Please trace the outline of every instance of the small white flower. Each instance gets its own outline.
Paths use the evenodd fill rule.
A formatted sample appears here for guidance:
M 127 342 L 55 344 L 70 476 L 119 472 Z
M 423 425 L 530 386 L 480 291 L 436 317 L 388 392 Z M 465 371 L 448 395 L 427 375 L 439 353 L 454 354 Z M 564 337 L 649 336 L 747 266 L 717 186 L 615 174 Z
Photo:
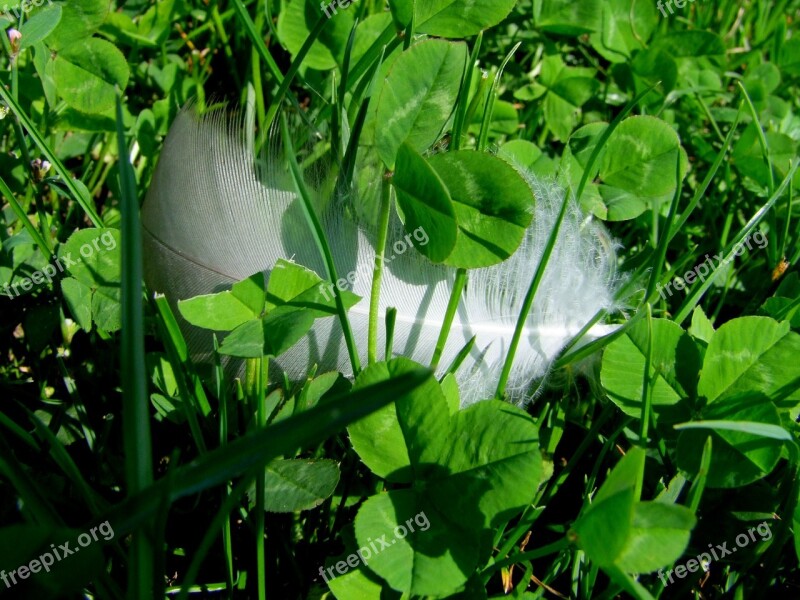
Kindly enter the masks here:
M 20 31 L 16 29 L 12 28 L 7 31 L 7 33 L 11 48 L 11 54 L 12 60 L 19 54 L 20 48 L 20 42 L 22 35 Z
M 43 181 L 46 176 L 52 165 L 49 161 L 38 158 L 31 161 L 31 165 L 35 181 L 39 182 Z

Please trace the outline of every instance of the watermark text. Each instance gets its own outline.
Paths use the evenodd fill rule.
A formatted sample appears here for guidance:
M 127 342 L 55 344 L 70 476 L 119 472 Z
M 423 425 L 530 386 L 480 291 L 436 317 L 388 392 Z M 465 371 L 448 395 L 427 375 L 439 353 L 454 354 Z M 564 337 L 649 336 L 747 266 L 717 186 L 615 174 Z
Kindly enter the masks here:
M 710 564 L 734 553 L 739 549 L 759 540 L 756 539 L 756 532 L 760 537 L 760 541 L 766 541 L 772 538 L 772 532 L 768 522 L 763 521 L 757 527 L 752 527 L 736 536 L 735 541 L 736 546 L 729 548 L 727 542 L 717 545 L 708 544 L 709 552 L 702 552 L 694 558 L 689 560 L 684 564 L 677 565 L 674 570 L 670 569 L 665 574 L 663 568 L 658 571 L 659 578 L 664 586 L 674 583 L 673 574 L 682 580 L 690 573 L 694 573 L 701 569 L 705 572 L 708 572 Z
M 114 532 L 108 520 L 86 532 L 82 533 L 77 537 L 77 546 L 70 547 L 70 541 L 57 545 L 52 543 L 50 551 L 40 554 L 38 558 L 7 573 L 5 570 L 0 571 L 0 577 L 7 589 L 18 583 L 17 578 L 24 580 L 29 578 L 31 574 L 36 574 L 43 570 L 49 573 L 51 567 L 56 563 L 99 540 L 98 533 L 102 536 L 102 540 L 109 541 L 114 537 Z
M 672 296 L 674 289 L 681 290 L 686 288 L 697 280 L 704 282 L 720 266 L 724 266 L 731 262 L 734 258 L 742 255 L 745 250 L 745 246 L 749 250 L 753 250 L 752 244 L 754 241 L 758 248 L 763 250 L 768 244 L 768 240 L 764 234 L 759 231 L 740 242 L 734 248 L 734 250 L 727 259 L 723 260 L 723 254 L 721 253 L 711 257 L 707 254 L 705 256 L 706 260 L 702 263 L 684 274 L 682 278 L 676 278 L 667 285 L 662 287 L 659 283 L 658 289 L 659 293 L 664 300 Z
M 319 572 L 326 583 L 338 576 L 334 574 L 334 568 L 339 575 L 345 575 L 350 569 L 358 567 L 360 562 L 366 566 L 371 558 L 385 549 L 390 547 L 398 541 L 403 539 L 408 535 L 418 530 L 424 532 L 430 528 L 430 521 L 424 512 L 421 512 L 410 518 L 403 524 L 398 525 L 394 530 L 394 539 L 389 541 L 387 533 L 376 540 L 368 539 L 368 545 L 358 549 L 355 553 L 351 554 L 344 560 L 339 561 L 333 566 L 326 569 L 320 567 Z
M 403 238 L 394 243 L 391 247 L 395 254 L 391 258 L 387 257 L 382 260 L 384 265 L 392 262 L 395 258 L 404 254 L 415 245 L 415 240 L 419 246 L 426 246 L 431 240 L 423 227 L 418 227 L 412 234 L 408 234 Z M 320 283 L 319 290 L 327 302 L 335 297 L 334 287 L 338 288 L 340 292 L 346 291 L 348 287 L 354 285 L 359 278 L 364 274 L 359 271 L 367 270 L 372 274 L 372 267 L 364 268 L 348 273 L 346 277 L 338 279 L 337 283 Z
M 42 6 L 46 1 L 49 5 L 53 4 L 52 0 L 24 0 L 16 5 L 9 6 L 8 4 L 5 4 L 0 12 L 0 18 L 6 18 L 12 21 L 12 13 L 17 21 L 23 13 L 28 14 L 33 8 Z
M 73 253 L 67 253 L 62 256 L 54 257 L 54 264 L 48 264 L 40 270 L 36 271 L 29 277 L 25 277 L 12 284 L 5 283 L 2 288 L 2 293 L 11 299 L 19 296 L 21 292 L 30 292 L 36 286 L 52 282 L 54 277 L 65 270 L 93 256 L 96 251 L 100 252 L 114 250 L 117 246 L 117 242 L 111 231 L 105 231 L 102 235 L 82 245 L 79 250 L 80 257 L 73 257 Z

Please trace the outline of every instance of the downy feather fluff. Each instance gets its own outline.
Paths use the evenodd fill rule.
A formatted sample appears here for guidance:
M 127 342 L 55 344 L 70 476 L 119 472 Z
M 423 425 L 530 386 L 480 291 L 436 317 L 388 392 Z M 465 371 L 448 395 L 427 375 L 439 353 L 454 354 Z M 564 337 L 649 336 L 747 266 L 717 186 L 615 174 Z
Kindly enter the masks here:
M 219 291 L 262 270 L 268 276 L 279 259 L 293 260 L 323 275 L 325 271 L 287 176 L 270 153 L 256 161 L 241 123 L 219 110 L 198 118 L 193 110 L 185 110 L 178 116 L 168 136 L 143 209 L 145 276 L 150 292 L 163 293 L 172 302 Z M 556 356 L 600 309 L 614 309 L 616 248 L 602 226 L 587 219 L 572 199 L 522 337 L 507 389 L 508 399 L 521 404 L 535 394 L 534 383 L 543 380 Z M 566 193 L 554 183 L 525 175 L 537 198 L 532 223 L 519 250 L 508 260 L 496 266 L 471 271 L 439 368 L 444 371 L 473 336 L 477 338 L 471 352 L 457 372 L 463 406 L 494 395 L 523 301 Z M 394 306 L 398 310 L 393 352 L 425 364 L 430 363 L 445 314 L 456 270 L 433 264 L 413 249 L 385 263 L 379 314 Z M 363 298 L 348 314 L 362 361 L 366 361 L 369 298 L 375 254 L 373 233 L 344 217 L 344 206 L 330 206 L 322 215 L 340 278 L 356 272 L 352 291 Z M 275 362 L 293 378 L 304 378 L 314 364 L 352 375 L 340 324 L 334 317 L 318 321 L 309 335 Z M 190 350 L 201 360 L 211 352 L 211 333 L 182 323 Z M 396 215 L 388 237 L 387 258 L 393 255 L 392 245 L 406 236 Z M 594 326 L 584 341 L 608 332 L 609 326 Z

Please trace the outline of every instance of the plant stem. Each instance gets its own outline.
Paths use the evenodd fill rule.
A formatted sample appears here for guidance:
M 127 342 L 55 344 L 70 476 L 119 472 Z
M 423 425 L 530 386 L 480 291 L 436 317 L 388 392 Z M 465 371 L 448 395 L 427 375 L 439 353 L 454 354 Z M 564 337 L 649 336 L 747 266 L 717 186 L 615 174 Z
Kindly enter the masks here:
M 4 86 L 0 85 L 0 97 L 9 105 L 28 133 L 32 138 L 42 153 L 52 165 L 55 170 L 60 176 L 75 201 L 82 207 L 94 226 L 99 228 L 103 227 L 103 222 L 92 203 L 90 198 L 85 198 L 75 183 L 71 175 L 61 161 L 45 142 L 44 138 L 35 127 L 32 121 L 13 97 L 5 90 Z
M 255 513 L 254 526 L 256 538 L 256 559 L 258 600 L 266 600 L 265 541 L 265 468 L 259 468 L 256 473 L 255 480 L 256 501 L 254 509 Z M 246 392 L 249 403 L 256 420 L 256 431 L 261 431 L 266 428 L 266 414 L 265 397 L 268 363 L 266 358 L 248 359 L 246 366 Z
M 541 548 L 534 550 L 523 552 L 492 564 L 485 569 L 482 574 L 482 579 L 486 584 L 493 573 L 505 567 L 520 563 L 526 561 L 530 561 L 559 552 L 568 547 L 569 543 L 565 537 L 555 542 Z
M 450 331 L 462 294 L 467 282 L 468 274 L 466 269 L 460 268 L 456 271 L 456 275 L 444 320 L 431 362 L 431 368 L 435 371 L 439 365 Z
M 368 364 L 377 363 L 378 339 L 379 303 L 382 278 L 385 261 L 386 247 L 392 204 L 391 173 L 385 173 L 382 183 L 378 236 L 371 292 L 368 332 Z
M 454 151 L 459 150 L 461 146 L 468 106 L 470 102 L 469 98 L 474 74 L 475 65 L 477 61 L 483 38 L 483 30 L 478 35 L 467 66 L 456 110 L 452 135 L 452 147 Z
M 122 262 L 121 301 L 122 305 L 121 352 L 123 403 L 123 435 L 125 455 L 127 491 L 129 496 L 142 492 L 152 484 L 153 479 L 149 408 L 150 404 L 147 392 L 147 370 L 145 365 L 143 291 L 142 284 L 143 274 L 140 217 L 136 183 L 125 142 L 121 98 L 117 96 L 117 127 L 121 199 L 121 244 Z M 154 579 L 154 553 L 149 532 L 152 526 L 151 520 L 134 532 L 131 547 L 131 561 L 128 594 L 129 600 L 152 598 Z
M 516 325 L 515 330 L 501 374 L 495 396 L 498 400 L 504 398 L 505 390 L 519 343 L 538 288 L 543 278 L 548 263 L 556 243 L 570 200 L 569 193 L 565 193 L 560 211 L 552 230 L 546 246 L 528 290 Z
M 652 358 L 653 346 L 652 306 L 649 302 L 646 306 L 646 315 L 648 331 L 647 345 L 646 349 L 644 371 L 642 378 L 642 402 L 640 422 L 640 444 L 646 451 L 648 438 L 652 397 L 651 377 L 650 372 Z M 637 476 L 637 478 L 634 496 L 637 500 L 641 499 L 641 495 L 643 487 L 644 468 Z M 669 230 L 669 226 L 665 230 L 665 235 Z
M 283 115 L 281 121 L 282 135 L 283 135 L 287 158 L 293 179 L 298 192 L 305 215 L 310 227 L 312 235 L 324 261 L 329 281 L 336 282 L 338 277 L 332 253 L 328 244 L 321 224 L 315 212 L 311 198 L 306 187 L 298 164 L 295 155 L 285 115 Z M 348 315 L 338 286 L 334 285 L 333 289 L 340 321 L 342 326 L 354 376 L 358 375 L 361 370 L 361 365 Z
M 12 191 L 3 179 L 0 176 L 0 192 L 7 198 L 12 209 L 17 217 L 45 256 L 49 258 L 53 257 L 53 252 L 48 246 L 45 240 L 30 220 L 27 214 L 17 200 Z

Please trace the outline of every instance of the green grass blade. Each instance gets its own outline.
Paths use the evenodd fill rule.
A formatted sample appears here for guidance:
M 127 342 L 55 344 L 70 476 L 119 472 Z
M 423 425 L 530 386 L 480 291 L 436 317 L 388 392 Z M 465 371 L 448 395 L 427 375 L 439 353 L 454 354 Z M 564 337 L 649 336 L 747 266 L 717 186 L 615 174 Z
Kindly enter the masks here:
M 292 177 L 314 240 L 326 266 L 326 276 L 329 281 L 337 282 L 338 276 L 334 259 L 321 224 L 316 214 L 311 197 L 305 184 L 302 173 L 296 159 L 285 115 L 280 121 L 284 140 L 286 155 Z M 333 287 L 339 318 L 344 334 L 353 372 L 356 376 L 361 370 L 360 360 L 348 316 L 338 286 Z
M 266 118 L 266 124 L 267 128 L 271 127 L 282 103 L 283 98 L 287 93 L 305 58 L 313 45 L 317 40 L 330 20 L 324 14 L 322 14 L 297 54 L 285 76 L 281 82 L 278 90 L 272 100 Z M 304 110 L 299 112 L 304 115 Z M 239 3 L 242 0 L 234 0 Z
M 153 515 L 165 497 L 172 501 L 215 487 L 264 465 L 279 456 L 295 453 L 297 449 L 312 446 L 415 389 L 431 376 L 430 370 L 422 369 L 396 378 L 340 395 L 299 415 L 294 416 L 261 430 L 250 433 L 175 470 L 170 477 L 159 480 L 138 494 L 123 501 L 105 515 L 113 524 L 118 535 L 130 532 Z
M 670 233 L 669 242 L 681 231 L 700 201 L 705 195 L 710 185 L 728 152 L 730 148 L 740 120 L 743 104 L 740 104 L 736 117 L 724 141 L 723 145 L 712 164 L 703 181 L 696 191 L 686 209 L 682 212 L 680 217 L 674 224 Z
M 237 16 L 244 26 L 245 32 L 259 55 L 266 64 L 272 76 L 279 84 L 283 82 L 284 77 L 280 69 L 266 46 L 262 37 L 258 31 L 246 8 L 241 0 L 231 0 Z
M 597 339 L 571 352 L 562 355 L 554 364 L 554 368 L 558 369 L 587 357 L 597 352 L 626 333 L 629 328 L 645 315 L 645 311 L 640 310 L 630 319 L 615 331 L 607 335 Z
M 748 107 L 752 119 L 756 129 L 757 137 L 768 172 L 768 191 L 771 196 L 775 191 L 775 181 L 773 161 L 769 151 L 768 143 L 762 126 L 760 122 L 758 113 L 745 87 L 740 80 L 736 82 Z M 769 243 L 766 249 L 770 260 L 770 264 L 774 266 L 777 260 L 778 237 L 777 224 L 774 213 L 767 216 L 769 223 Z
M 453 374 L 458 370 L 469 355 L 475 345 L 478 336 L 473 336 L 464 346 L 453 360 L 446 370 L 442 379 L 449 374 Z
M 456 277 L 446 311 L 444 320 L 437 342 L 431 362 L 431 368 L 435 370 L 437 369 L 447 341 L 463 291 L 467 284 L 468 276 L 467 269 L 459 268 L 456 273 Z
M 622 571 L 619 567 L 612 565 L 603 569 L 609 577 L 613 583 L 621 587 L 631 596 L 637 600 L 654 600 L 653 596 L 641 584 L 626 573 Z
M 496 392 L 496 398 L 501 399 L 505 396 L 505 388 L 507 384 L 521 337 L 537 291 L 542 280 L 548 263 L 553 251 L 570 202 L 570 194 L 566 191 L 561 208 L 550 235 L 546 246 L 528 290 L 521 310 L 509 348 L 508 354 L 503 367 Z
M 644 369 L 642 377 L 642 393 L 640 423 L 640 434 L 639 441 L 645 451 L 647 448 L 652 400 L 652 384 L 655 382 L 651 378 L 650 372 L 652 360 L 653 348 L 652 307 L 648 302 L 645 308 L 648 330 L 647 345 L 645 354 Z M 638 474 L 634 494 L 635 499 L 640 500 L 642 492 L 644 477 L 644 462 Z M 664 235 L 666 238 L 669 229 L 667 228 Z
M 211 548 L 214 541 L 219 534 L 220 530 L 229 527 L 230 515 L 253 480 L 252 476 L 242 478 L 227 495 L 222 505 L 211 522 L 206 527 L 206 531 L 200 543 L 195 551 L 185 576 L 178 595 L 177 600 L 185 600 L 188 596 L 197 579 L 204 560 Z
M 461 90 L 457 103 L 456 113 L 454 121 L 452 137 L 452 147 L 454 151 L 461 149 L 462 138 L 464 131 L 468 106 L 470 102 L 470 94 L 475 68 L 479 55 L 483 40 L 483 31 L 481 31 L 476 38 L 472 52 L 466 68 Z
M 40 233 L 33 224 L 28 216 L 5 181 L 0 176 L 0 191 L 8 200 L 11 207 L 15 214 L 29 234 L 45 256 L 52 258 L 53 253 Z
M 175 353 L 176 363 L 172 365 L 176 373 L 184 373 L 189 380 L 190 390 L 189 397 L 196 402 L 196 408 L 203 417 L 207 418 L 211 413 L 211 407 L 200 379 L 195 372 L 186 343 L 174 314 L 165 296 L 158 295 L 154 299 L 154 303 L 159 320 L 159 326 L 163 329 L 161 338 L 164 342 L 167 353 Z
M 292 78 L 284 76 L 261 36 L 258 28 L 251 18 L 242 0 L 233 0 L 234 11 L 244 27 L 246 35 L 252 44 L 254 50 L 261 59 L 265 62 L 270 73 L 279 86 L 283 86 L 286 80 L 289 79 L 285 90 L 273 99 L 273 104 L 279 105 L 283 95 L 286 95 L 299 114 L 312 129 L 314 124 L 307 119 L 305 111 L 301 107 L 295 95 L 287 92 Z M 264 132 L 269 131 L 271 120 L 264 116 L 263 122 Z M 259 18 L 266 16 L 265 21 L 272 27 L 269 14 L 264 15 L 259 12 Z M 258 103 L 263 102 L 263 97 L 258 97 Z M 260 73 L 256 73 L 255 77 L 260 79 Z
M 522 44 L 522 42 L 518 42 L 506 56 L 499 68 L 488 94 L 485 106 L 484 114 L 477 145 L 478 151 L 484 151 L 488 143 L 488 137 L 495 106 L 497 99 L 498 91 L 504 70 L 511 59 Z M 473 65 L 469 65 L 470 69 Z
M 206 452 L 207 448 L 197 416 L 201 409 L 197 405 L 197 389 L 202 390 L 202 386 L 188 361 L 181 360 L 181 352 L 178 347 L 185 344 L 179 330 L 176 322 L 165 297 L 159 296 L 154 300 L 157 311 L 159 328 L 168 359 L 174 373 L 183 412 L 187 420 L 195 445 L 200 453 Z M 195 394 L 190 389 L 187 380 L 194 384 Z M 206 395 L 201 391 L 203 399 Z M 206 406 L 209 401 L 205 400 Z
M 681 155 L 678 151 L 676 161 L 676 189 L 669 210 L 665 225 L 663 229 L 654 255 L 653 256 L 654 260 L 644 301 L 648 302 L 655 292 L 656 288 L 666 260 L 666 255 L 670 240 L 670 234 L 677 211 L 682 189 L 682 184 L 680 171 L 681 163 Z
M 794 442 L 793 435 L 781 426 L 757 422 L 719 420 L 709 420 L 705 421 L 696 421 L 673 425 L 676 430 L 700 429 L 723 430 L 758 436 L 783 441 Z
M 642 99 L 661 83 L 657 82 L 643 91 L 635 97 L 628 103 L 603 132 L 587 162 L 581 179 L 577 188 L 575 195 L 577 201 L 579 202 L 595 163 L 608 140 L 616 128 Z
M 361 79 L 368 74 L 378 61 L 383 62 L 383 56 L 387 56 L 403 42 L 397 35 L 394 24 L 390 23 L 349 72 L 347 78 L 347 91 L 351 91 L 352 87 L 357 84 L 362 93 L 355 92 L 353 96 L 354 100 L 363 96 L 363 92 L 369 85 L 372 75 L 368 76 L 366 82 Z M 327 120 L 330 116 L 330 112 L 333 108 L 332 104 L 328 103 L 318 113 L 315 120 L 319 122 Z
M 72 482 L 92 514 L 96 516 L 102 511 L 108 508 L 107 502 L 96 494 L 87 483 L 74 461 L 61 442 L 51 430 L 32 412 L 26 409 L 29 418 L 34 425 L 37 434 L 49 449 L 51 457 L 67 478 Z
M 91 203 L 91 198 L 85 198 L 78 188 L 69 172 L 45 142 L 44 138 L 36 128 L 31 120 L 18 103 L 5 89 L 3 85 L 0 85 L 0 95 L 11 108 L 41 151 L 62 179 L 73 198 L 83 209 L 95 227 L 102 228 L 103 223 L 95 208 Z
M 17 459 L 4 436 L 0 436 L 0 473 L 11 485 L 16 491 L 23 503 L 22 512 L 23 517 L 40 525 L 55 528 L 64 524 L 58 514 L 48 502 L 46 494 L 39 488 L 39 484 Z
M 392 188 L 389 174 L 385 173 L 381 183 L 381 196 L 379 213 L 378 236 L 373 271 L 369 312 L 368 333 L 368 363 L 372 364 L 378 361 L 378 332 L 380 292 L 385 262 L 389 225 L 392 212 Z
M 0 412 L 0 426 L 5 427 L 15 437 L 24 444 L 31 450 L 35 452 L 40 452 L 41 448 L 33 437 L 15 422 L 2 412 Z
M 56 358 L 63 383 L 69 395 L 74 407 L 83 432 L 86 444 L 90 451 L 95 451 L 96 435 L 89 418 L 88 412 L 84 403 L 78 391 L 74 380 L 67 370 L 63 356 L 57 356 Z
M 143 271 L 140 216 L 135 177 L 125 142 L 121 97 L 117 95 L 117 131 L 121 200 L 121 229 L 122 273 L 121 294 L 122 308 L 121 361 L 123 400 L 123 434 L 127 490 L 129 495 L 137 494 L 151 485 L 153 479 L 149 405 L 144 346 Z M 129 599 L 145 599 L 152 596 L 154 579 L 153 564 L 155 551 L 147 532 L 141 529 L 134 532 L 131 547 L 131 563 L 128 592 Z
M 773 166 L 766 137 L 763 128 L 760 123 L 758 113 L 749 95 L 741 81 L 737 81 L 737 84 L 749 109 L 752 118 L 755 125 L 759 143 L 763 157 L 768 169 L 768 187 L 770 194 L 774 194 L 775 188 L 774 173 Z
M 506 567 L 526 561 L 531 561 L 560 552 L 569 546 L 569 542 L 563 538 L 539 549 L 522 552 L 505 559 L 492 564 L 484 570 L 481 576 L 484 584 L 488 582 L 493 573 Z
M 721 262 L 726 264 L 733 257 L 734 247 L 749 236 L 774 206 L 787 188 L 794 175 L 800 163 L 795 159 L 786 177 L 773 195 L 755 214 L 731 243 L 723 250 L 724 257 Z M 704 282 L 693 287 L 673 319 L 677 324 L 681 324 L 691 313 L 700 301 L 707 290 L 713 283 L 719 271 L 715 270 Z
M 711 462 L 713 447 L 713 441 L 710 434 L 704 445 L 699 468 L 697 475 L 694 479 L 688 492 L 686 505 L 692 512 L 696 513 L 699 508 L 709 472 Z

